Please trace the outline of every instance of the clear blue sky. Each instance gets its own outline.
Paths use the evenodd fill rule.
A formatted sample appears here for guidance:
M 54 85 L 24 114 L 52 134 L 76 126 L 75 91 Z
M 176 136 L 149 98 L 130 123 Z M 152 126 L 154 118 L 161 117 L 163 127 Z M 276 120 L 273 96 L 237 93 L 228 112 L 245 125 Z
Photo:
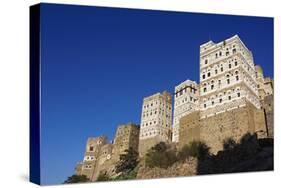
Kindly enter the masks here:
M 42 91 L 41 160 L 42 167 L 41 171 L 43 184 L 53 184 L 62 183 L 66 178 L 74 173 L 74 168 L 77 162 L 82 160 L 87 137 L 105 134 L 112 140 L 117 125 L 128 122 L 140 123 L 141 106 L 143 97 L 165 90 L 172 92 L 175 85 L 187 79 L 199 80 L 199 45 L 206 42 L 210 39 L 217 43 L 237 33 L 246 45 L 253 53 L 256 64 L 260 64 L 264 69 L 265 75 L 273 77 L 273 18 L 233 16 L 139 10 L 105 8 L 43 4 L 41 9 Z

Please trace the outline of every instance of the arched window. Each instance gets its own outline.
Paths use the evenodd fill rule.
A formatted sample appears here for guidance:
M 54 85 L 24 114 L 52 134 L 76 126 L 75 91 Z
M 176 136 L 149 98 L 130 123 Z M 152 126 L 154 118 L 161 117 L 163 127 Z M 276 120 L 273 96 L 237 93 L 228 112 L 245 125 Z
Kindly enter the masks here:
M 227 84 L 231 84 L 230 83 L 229 75 L 225 76 L 227 77 Z
M 93 145 L 92 147 L 91 145 L 89 148 L 89 151 L 93 151 L 94 149 Z

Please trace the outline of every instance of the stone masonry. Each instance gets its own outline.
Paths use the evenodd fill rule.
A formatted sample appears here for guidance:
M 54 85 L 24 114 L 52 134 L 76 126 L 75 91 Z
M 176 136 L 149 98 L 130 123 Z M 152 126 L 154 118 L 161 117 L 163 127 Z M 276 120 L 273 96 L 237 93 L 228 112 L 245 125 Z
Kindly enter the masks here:
M 131 148 L 138 152 L 141 158 L 145 156 L 146 152 L 152 147 L 160 142 L 173 143 L 177 147 L 181 147 L 193 141 L 203 141 L 210 147 L 210 151 L 214 154 L 223 149 L 223 143 L 226 139 L 231 138 L 237 141 L 247 133 L 256 133 L 259 138 L 273 138 L 274 134 L 274 95 L 273 80 L 268 77 L 264 77 L 262 68 L 254 63 L 254 59 L 252 53 L 241 40 L 238 35 L 232 37 L 218 43 L 211 41 L 200 45 L 200 83 L 198 84 L 194 81 L 186 80 L 175 87 L 175 93 L 172 95 L 166 91 L 154 94 L 143 99 L 140 126 L 130 123 L 118 126 L 113 143 L 108 143 L 106 136 L 101 136 L 93 138 L 88 138 L 84 154 L 84 158 L 82 162 L 77 163 L 75 170 L 76 175 L 86 175 L 91 181 L 95 181 L 101 172 L 105 172 L 111 176 L 116 175 L 115 168 L 120 156 L 127 149 Z M 174 109 L 172 109 L 172 96 L 174 96 Z
M 232 138 L 237 141 L 244 135 L 247 133 L 256 133 L 262 137 L 266 134 L 266 129 L 264 115 L 262 109 L 258 109 L 254 107 L 251 103 L 247 102 L 245 106 L 234 109 L 220 113 L 216 115 L 202 119 L 200 119 L 200 111 L 196 111 L 180 119 L 180 130 L 179 143 L 180 147 L 185 145 L 192 141 L 202 141 L 206 143 L 210 148 L 212 153 L 216 153 L 223 149 L 223 143 L 225 139 Z
M 78 163 L 75 169 L 77 175 L 86 175 L 91 181 L 95 181 L 100 173 L 101 172 L 105 172 L 110 175 L 115 175 L 115 165 L 119 160 L 119 156 L 124 153 L 125 150 L 131 148 L 138 150 L 139 134 L 139 126 L 132 123 L 127 123 L 129 124 L 120 125 L 117 129 L 114 141 L 113 143 L 108 143 L 107 138 L 104 136 L 93 138 L 89 138 L 86 145 L 86 150 L 84 155 L 84 159 L 82 162 Z

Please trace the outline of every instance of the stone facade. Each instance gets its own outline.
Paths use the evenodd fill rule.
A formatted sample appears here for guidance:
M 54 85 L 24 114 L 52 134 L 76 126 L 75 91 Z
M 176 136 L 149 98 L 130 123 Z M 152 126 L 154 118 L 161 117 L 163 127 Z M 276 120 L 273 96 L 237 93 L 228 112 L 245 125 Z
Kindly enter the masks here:
M 134 124 L 130 123 L 125 125 L 120 125 L 117 130 L 116 133 L 114 141 L 113 154 L 115 155 L 112 157 L 116 157 L 118 158 L 114 160 L 119 160 L 119 155 L 124 153 L 124 151 L 130 148 L 132 148 L 136 151 L 138 151 L 139 139 L 139 134 L 140 130 L 139 126 L 138 126 Z
M 139 143 L 139 153 L 142 157 L 150 147 L 155 146 L 154 141 L 159 142 L 161 141 L 168 142 L 172 141 L 172 97 L 170 93 L 165 91 L 162 93 L 157 93 L 151 96 L 143 98 L 143 100 L 140 130 Z M 151 140 L 155 140 L 153 141 L 151 143 Z
M 253 104 L 256 108 L 260 109 L 260 102 L 258 96 L 258 92 L 255 68 L 252 53 L 243 43 L 237 35 L 234 36 L 219 43 L 216 43 L 210 41 L 200 46 L 200 111 L 208 111 L 200 118 L 204 118 L 210 115 L 221 112 L 219 106 L 224 106 L 231 102 L 233 108 L 241 105 L 241 101 L 247 101 Z M 238 100 L 244 98 L 248 100 Z
M 274 136 L 274 96 L 272 95 L 268 95 L 267 97 L 266 95 L 262 101 L 262 104 L 264 112 L 265 119 L 267 131 L 267 137 L 273 138 Z
M 131 148 L 138 150 L 139 132 L 139 126 L 132 123 L 127 123 L 129 124 L 120 125 L 117 129 L 114 141 L 113 143 L 108 143 L 107 138 L 104 136 L 93 138 L 89 138 L 86 145 L 86 149 L 83 162 L 78 163 L 75 169 L 76 175 L 86 175 L 91 181 L 95 181 L 100 173 L 106 171 L 108 174 L 113 175 L 115 174 L 115 165 L 119 160 L 119 156 L 124 153 L 125 150 Z
M 168 143 L 173 142 L 174 147 L 181 147 L 193 141 L 203 141 L 209 146 L 212 153 L 216 153 L 223 148 L 223 142 L 230 137 L 237 141 L 247 133 L 256 133 L 259 138 L 263 138 L 268 137 L 273 138 L 274 130 L 274 95 L 273 80 L 268 77 L 264 78 L 262 67 L 254 64 L 253 56 L 251 52 L 240 39 L 236 34 L 235 36 L 218 43 L 210 41 L 200 46 L 200 83 L 198 84 L 194 81 L 186 80 L 175 87 L 174 100 L 174 113 L 172 118 L 172 95 L 166 91 L 143 98 L 140 127 L 131 123 L 119 126 L 117 130 L 113 143 L 108 143 L 106 137 L 102 136 L 94 138 L 89 138 L 87 142 L 83 162 L 78 163 L 75 169 L 76 175 L 86 175 L 90 180 L 95 181 L 101 171 L 105 171 L 110 175 L 115 175 L 115 165 L 119 161 L 119 157 L 127 149 L 132 148 L 136 150 L 142 158 L 150 148 L 162 141 Z
M 94 178 L 93 177 L 93 174 L 95 174 L 97 168 L 95 167 L 98 166 L 98 161 L 102 146 L 106 144 L 107 142 L 107 138 L 104 136 L 98 136 L 100 137 L 92 138 L 88 138 L 85 150 L 84 158 L 81 171 L 81 174 L 85 175 L 90 179 Z
M 222 149 L 223 141 L 228 138 L 232 138 L 238 141 L 245 133 L 256 133 L 260 138 L 273 136 L 273 81 L 269 78 L 264 78 L 262 68 L 254 65 L 253 57 L 251 52 L 243 43 L 237 35 L 232 37 L 219 43 L 215 43 L 210 41 L 200 46 L 200 93 L 199 110 L 186 115 L 180 119 L 179 145 L 182 146 L 194 140 L 199 140 L 203 141 L 210 147 L 213 154 Z
M 264 111 L 264 115 L 267 129 L 267 136 L 271 138 L 273 138 L 274 130 L 273 131 L 274 117 L 274 88 L 274 84 L 272 79 L 268 77 L 264 77 L 262 68 L 258 65 L 255 66 L 258 86 L 259 98 L 261 102 L 263 111 Z
M 273 95 L 273 81 L 272 79 L 268 77 L 264 78 L 263 72 L 262 68 L 258 65 L 256 65 L 255 68 L 256 72 L 256 76 L 258 85 L 257 85 L 259 97 L 259 98 L 262 102 L 266 96 Z
M 202 141 L 206 143 L 210 148 L 212 153 L 217 153 L 218 151 L 223 149 L 223 143 L 225 139 L 232 138 L 237 141 L 244 135 L 247 133 L 256 133 L 262 137 L 266 134 L 266 129 L 264 115 L 262 109 L 258 109 L 249 102 L 245 101 L 245 106 L 240 107 L 220 113 L 212 116 L 201 119 L 200 116 L 200 111 L 194 112 L 180 119 L 180 130 L 179 143 L 180 147 L 185 145 L 192 141 Z
M 173 126 L 173 136 L 172 141 L 174 142 L 178 142 L 179 130 L 179 119 L 184 116 L 194 111 L 198 110 L 199 98 L 199 88 L 198 84 L 194 81 L 188 80 L 186 80 L 175 87 L 174 100 L 174 105 Z

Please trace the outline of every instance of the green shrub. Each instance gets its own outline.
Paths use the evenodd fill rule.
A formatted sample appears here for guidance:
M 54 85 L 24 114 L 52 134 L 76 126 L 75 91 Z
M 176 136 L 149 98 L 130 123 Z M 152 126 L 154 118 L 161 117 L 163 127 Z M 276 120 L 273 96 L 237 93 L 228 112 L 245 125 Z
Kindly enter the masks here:
M 105 170 L 105 172 L 101 172 L 97 178 L 96 182 L 97 181 L 108 181 L 112 180 L 106 172 Z
M 180 151 L 178 152 L 178 156 L 177 156 L 180 161 L 182 161 L 190 157 L 194 157 L 200 159 L 202 159 L 210 155 L 209 151 L 209 147 L 204 143 L 199 141 L 193 141 L 187 145 L 184 145 Z
M 229 150 L 234 149 L 237 145 L 237 143 L 235 142 L 236 141 L 231 138 L 227 138 L 229 139 L 224 140 L 223 145 L 223 150 Z
M 76 183 L 89 182 L 90 180 L 84 175 L 73 175 L 69 177 L 68 176 L 67 180 L 64 181 L 65 185 L 67 183 Z
M 160 143 L 156 145 L 149 150 L 148 151 L 145 157 L 145 162 L 146 166 L 151 167 L 149 168 L 158 167 L 163 168 L 167 168 L 173 164 L 177 161 L 176 150 L 171 148 L 163 142 L 160 142 Z
M 178 153 L 178 159 L 181 161 L 183 161 L 191 156 L 190 149 L 189 145 L 184 145 Z
M 137 167 L 135 168 L 134 169 L 123 172 L 121 174 L 114 178 L 114 180 L 125 180 L 132 179 L 136 179 L 138 171 L 138 168 Z
M 270 149 L 262 151 L 262 147 L 259 145 L 259 141 L 256 134 L 251 135 L 250 133 L 246 133 L 237 143 L 232 139 L 228 139 L 224 141 L 223 146 L 223 150 L 218 152 L 216 155 L 213 155 L 205 160 L 199 160 L 198 163 L 198 169 L 197 167 L 198 174 L 202 174 L 225 173 L 242 172 L 262 170 L 273 169 L 273 160 L 269 161 L 274 157 L 268 155 L 266 159 L 262 158 L 268 153 L 270 153 Z M 271 145 L 272 150 L 274 145 Z
M 139 161 L 138 156 L 138 152 L 131 148 L 127 149 L 129 150 L 125 150 L 125 154 L 121 154 L 119 160 L 119 161 L 116 166 L 115 171 L 116 169 L 116 173 L 131 171 L 137 166 Z

